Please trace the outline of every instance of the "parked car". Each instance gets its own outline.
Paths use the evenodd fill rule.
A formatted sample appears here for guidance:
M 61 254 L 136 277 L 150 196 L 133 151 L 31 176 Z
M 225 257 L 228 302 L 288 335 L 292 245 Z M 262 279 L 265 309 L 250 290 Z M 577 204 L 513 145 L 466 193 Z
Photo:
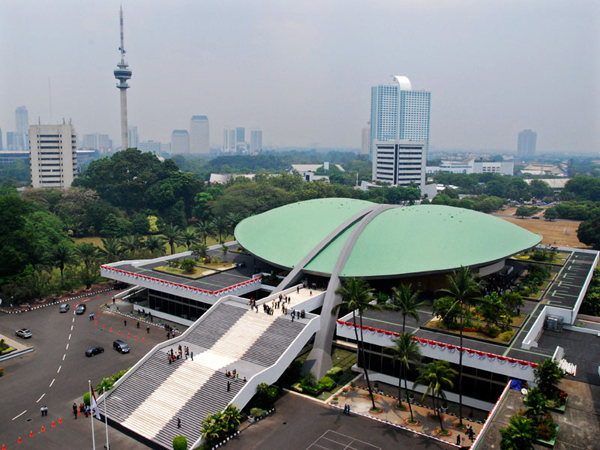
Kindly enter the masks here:
M 63 303 L 65 304 L 61 304 L 60 307 L 59 312 L 61 313 L 65 313 L 69 311 L 69 304 L 67 303 Z
M 104 352 L 104 349 L 101 347 L 92 347 L 85 352 L 86 357 L 91 357 Z
M 85 304 L 81 304 L 77 306 L 75 312 L 77 315 L 81 315 L 85 313 L 86 309 L 86 305 Z
M 131 351 L 130 350 L 127 344 L 120 340 L 115 340 L 113 343 L 113 348 L 119 352 L 122 353 L 128 353 Z
M 30 330 L 24 328 L 16 331 L 16 336 L 20 337 L 24 339 L 31 338 L 32 336 L 32 334 Z

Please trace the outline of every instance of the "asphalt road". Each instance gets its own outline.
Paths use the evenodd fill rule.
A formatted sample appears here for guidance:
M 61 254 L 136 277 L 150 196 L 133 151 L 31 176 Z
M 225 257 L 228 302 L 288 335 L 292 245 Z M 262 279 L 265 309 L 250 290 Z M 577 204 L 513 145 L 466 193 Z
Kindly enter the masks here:
M 357 415 L 345 416 L 340 410 L 288 392 L 276 404 L 276 413 L 252 425 L 226 445 L 227 450 L 344 450 L 369 450 L 408 449 L 449 450 L 455 447 Z
M 100 305 L 106 303 L 114 293 L 102 294 L 98 299 L 95 295 L 85 302 L 88 310 L 82 315 L 74 315 L 76 301 L 71 301 L 69 313 L 60 314 L 58 305 L 14 315 L 0 314 L 0 333 L 13 338 L 16 329 L 29 327 L 34 337 L 23 342 L 34 346 L 34 352 L 0 363 L 5 375 L 0 380 L 0 446 L 5 445 L 7 450 L 14 448 L 30 449 L 43 447 L 49 449 L 92 448 L 90 419 L 85 420 L 82 415 L 75 420 L 72 411 L 72 403 L 82 403 L 82 396 L 88 389 L 88 379 L 95 386 L 104 378 L 124 369 L 130 368 L 155 345 L 165 339 L 164 331 L 153 326 L 148 335 L 144 324 L 138 329 L 130 319 L 125 327 L 121 316 L 101 312 Z M 142 449 L 148 448 L 109 427 L 109 438 L 112 448 Z M 132 351 L 128 354 L 121 354 L 113 349 L 112 344 L 118 338 L 128 343 Z M 101 449 L 105 442 L 105 428 L 96 422 L 97 447 Z M 102 346 L 105 352 L 90 358 L 85 356 L 85 351 L 92 346 Z M 48 406 L 48 416 L 41 417 L 40 406 Z M 92 311 L 98 319 L 98 324 L 88 318 Z M 20 436 L 23 443 L 17 444 Z

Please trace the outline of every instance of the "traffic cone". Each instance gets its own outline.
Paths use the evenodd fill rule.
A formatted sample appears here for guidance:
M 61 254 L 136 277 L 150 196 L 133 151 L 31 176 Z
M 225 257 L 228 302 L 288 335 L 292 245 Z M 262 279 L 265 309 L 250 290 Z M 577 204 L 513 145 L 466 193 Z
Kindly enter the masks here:
M 89 297 L 88 298 L 87 296 L 86 301 L 89 301 Z
M 33 437 L 33 431 L 30 431 L 30 437 Z
M 6 450 L 6 448 L 4 444 L 2 446 L 2 450 Z
M 121 333 L 120 329 L 118 332 L 119 336 Z
M 105 329 L 105 325 L 103 323 L 102 328 Z
M 134 336 L 134 340 L 137 340 L 137 336 Z
M 143 338 L 142 341 L 145 342 L 145 338 Z
M 130 333 L 128 333 L 127 337 L 130 338 Z
M 55 423 L 56 422 L 52 421 L 52 427 L 55 427 Z
M 20 436 L 18 439 L 18 443 L 22 443 L 22 440 Z
M 110 293 L 106 292 L 106 296 L 110 295 L 108 294 Z
M 41 431 L 42 432 L 46 431 L 45 430 L 44 426 L 42 426 Z
M 119 290 L 116 291 L 118 295 L 119 291 Z
M 97 298 L 100 298 L 100 295 L 98 293 Z
M 98 316 L 102 315 L 101 314 L 101 312 L 98 312 Z
M 111 326 L 110 331 L 111 333 L 113 331 Z
M 62 424 L 62 418 L 59 418 L 59 424 Z

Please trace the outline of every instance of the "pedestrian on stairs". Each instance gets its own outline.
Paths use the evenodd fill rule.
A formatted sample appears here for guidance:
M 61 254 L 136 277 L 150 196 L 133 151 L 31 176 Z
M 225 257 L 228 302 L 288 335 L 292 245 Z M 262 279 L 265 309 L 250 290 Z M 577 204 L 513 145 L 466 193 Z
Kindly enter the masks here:
M 177 428 L 181 428 L 181 420 L 179 417 L 177 420 Z
M 227 381 L 227 392 L 228 392 L 230 391 L 231 383 L 230 381 Z
M 192 362 L 194 358 L 194 355 L 193 350 L 190 355 L 191 357 Z
M 124 321 L 124 325 L 126 328 L 127 324 L 127 322 L 125 319 Z

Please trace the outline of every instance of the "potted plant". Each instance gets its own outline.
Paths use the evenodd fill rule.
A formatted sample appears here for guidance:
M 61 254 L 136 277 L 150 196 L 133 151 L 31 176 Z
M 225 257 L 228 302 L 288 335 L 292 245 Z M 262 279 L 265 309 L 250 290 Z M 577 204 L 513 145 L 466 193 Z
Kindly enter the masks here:
M 334 396 L 332 400 L 332 404 L 336 405 L 337 403 L 338 405 L 339 397 L 337 396 L 338 395 Z

